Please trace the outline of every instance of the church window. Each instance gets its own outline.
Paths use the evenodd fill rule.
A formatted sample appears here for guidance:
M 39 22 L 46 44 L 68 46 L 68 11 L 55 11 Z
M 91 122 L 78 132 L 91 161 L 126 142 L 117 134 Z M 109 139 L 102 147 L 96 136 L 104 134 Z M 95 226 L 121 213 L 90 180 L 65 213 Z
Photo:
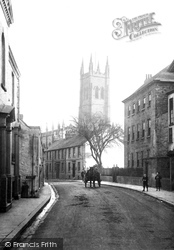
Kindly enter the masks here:
M 95 98 L 98 99 L 99 97 L 99 90 L 98 85 L 95 89 Z
M 101 99 L 104 99 L 104 88 L 102 86 L 101 91 Z

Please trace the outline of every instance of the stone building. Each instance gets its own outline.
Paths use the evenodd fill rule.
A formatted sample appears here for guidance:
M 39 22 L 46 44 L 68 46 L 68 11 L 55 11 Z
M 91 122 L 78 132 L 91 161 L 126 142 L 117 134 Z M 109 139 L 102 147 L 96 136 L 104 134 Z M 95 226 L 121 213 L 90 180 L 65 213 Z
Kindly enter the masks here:
M 79 121 L 85 117 L 86 115 L 90 116 L 97 113 L 97 114 L 101 114 L 106 120 L 110 120 L 110 110 L 109 89 L 109 67 L 108 60 L 107 60 L 105 68 L 105 72 L 103 73 L 100 72 L 99 63 L 96 71 L 94 71 L 93 66 L 92 57 L 91 57 L 89 65 L 89 71 L 90 72 L 84 73 L 84 66 L 82 61 L 82 63 L 80 73 L 80 95 L 79 116 Z
M 26 196 L 28 197 L 32 197 L 36 196 L 38 192 L 44 184 L 44 163 L 42 147 L 41 138 L 41 130 L 39 126 L 29 126 L 22 120 L 24 119 L 20 119 L 19 143 L 19 148 L 20 166 L 19 171 L 21 179 L 21 184 L 23 185 L 24 183 L 28 185 L 28 192 Z M 23 196 L 22 192 L 21 195 Z
M 9 44 L 8 35 L 10 25 L 13 23 L 13 15 L 11 1 L 9 0 L 3 1 L 1 0 L 0 3 L 0 68 L 0 211 L 3 212 L 7 211 L 12 205 L 12 198 L 17 199 L 19 198 L 20 187 L 19 168 L 19 119 L 20 97 L 19 95 L 20 87 L 19 83 L 20 73 L 11 49 Z
M 174 107 L 174 90 L 168 92 L 168 134 L 169 138 L 168 153 L 169 158 L 170 176 L 170 190 L 174 190 L 174 157 L 174 111 L 173 113 Z
M 68 128 L 69 127 L 65 127 L 64 122 L 61 127 L 59 123 L 57 127 L 58 128 L 54 128 L 54 125 L 52 125 L 52 129 L 48 131 L 48 127 L 46 125 L 46 131 L 41 133 L 42 137 L 42 145 L 44 149 L 46 149 L 50 146 L 51 146 L 53 142 L 58 140 L 61 139 L 65 138 L 65 134 Z
M 81 177 L 81 172 L 83 168 L 84 170 L 85 164 L 85 144 L 86 140 L 82 137 L 75 135 L 75 136 L 62 139 L 56 141 L 46 150 L 45 157 L 45 178 L 48 179 L 80 179 Z
M 160 171 L 163 177 L 162 182 L 163 188 L 170 189 L 169 184 L 170 173 L 169 168 L 169 159 L 168 155 L 169 145 L 169 136 L 168 113 L 168 92 L 174 90 L 174 61 L 170 65 L 152 77 L 148 75 L 143 85 L 130 96 L 123 101 L 125 107 L 124 110 L 124 129 L 125 133 L 124 156 L 124 160 L 125 168 L 143 168 L 149 177 L 149 184 L 154 187 L 155 183 L 154 177 L 157 171 Z

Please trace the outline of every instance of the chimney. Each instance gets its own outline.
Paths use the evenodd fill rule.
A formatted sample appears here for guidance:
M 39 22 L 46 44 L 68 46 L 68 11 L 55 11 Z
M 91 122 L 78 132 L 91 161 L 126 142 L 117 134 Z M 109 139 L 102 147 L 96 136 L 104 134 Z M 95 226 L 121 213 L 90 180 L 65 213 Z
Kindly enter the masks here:
M 144 82 L 145 82 L 151 78 L 152 76 L 152 74 L 146 74 L 146 78 Z

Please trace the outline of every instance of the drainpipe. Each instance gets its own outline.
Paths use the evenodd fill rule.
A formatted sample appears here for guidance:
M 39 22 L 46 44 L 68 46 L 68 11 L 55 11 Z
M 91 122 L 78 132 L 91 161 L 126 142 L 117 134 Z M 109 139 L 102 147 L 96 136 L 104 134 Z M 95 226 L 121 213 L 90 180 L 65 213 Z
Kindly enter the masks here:
M 32 176 L 31 189 L 31 196 L 33 197 L 34 196 L 34 192 L 33 188 L 34 184 L 33 186 L 34 182 L 33 184 L 34 178 L 33 180 L 34 170 L 34 135 L 33 133 L 32 140 Z
M 168 158 L 170 159 L 170 191 L 172 191 L 172 157 Z

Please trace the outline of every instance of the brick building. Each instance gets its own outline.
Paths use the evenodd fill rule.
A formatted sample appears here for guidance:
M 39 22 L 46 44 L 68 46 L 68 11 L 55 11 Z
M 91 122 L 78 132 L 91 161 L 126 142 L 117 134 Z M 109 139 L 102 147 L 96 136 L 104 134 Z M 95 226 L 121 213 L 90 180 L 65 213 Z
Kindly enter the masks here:
M 20 102 L 19 95 L 20 87 L 19 83 L 20 73 L 11 49 L 9 44 L 8 35 L 10 25 L 13 23 L 13 15 L 11 1 L 9 0 L 3 1 L 1 0 L 0 3 L 0 68 L 0 212 L 4 212 L 8 210 L 12 205 L 12 198 L 17 199 L 19 198 L 20 187 L 19 168 L 19 114 Z
M 42 147 L 41 138 L 41 130 L 39 126 L 29 126 L 22 120 L 24 119 L 20 119 L 19 143 L 19 148 L 20 166 L 19 171 L 21 179 L 21 184 L 26 183 L 29 187 L 28 193 L 28 197 L 32 197 L 36 195 L 36 194 L 44 184 L 44 163 Z
M 130 96 L 123 101 L 125 106 L 124 117 L 125 142 L 124 147 L 124 160 L 125 168 L 143 168 L 148 175 L 150 185 L 154 187 L 155 183 L 154 178 L 157 171 L 160 171 L 163 177 L 162 182 L 163 188 L 170 189 L 170 167 L 168 154 L 169 148 L 169 136 L 168 113 L 168 92 L 174 90 L 174 61 L 170 65 L 152 77 L 148 75 L 143 85 Z
M 56 141 L 46 150 L 45 157 L 45 164 L 46 166 L 45 171 L 45 175 L 46 179 L 80 179 L 81 177 L 81 172 L 83 168 L 84 170 L 86 158 L 85 155 L 85 144 L 86 140 L 82 137 L 75 135 L 75 136 L 62 139 Z

